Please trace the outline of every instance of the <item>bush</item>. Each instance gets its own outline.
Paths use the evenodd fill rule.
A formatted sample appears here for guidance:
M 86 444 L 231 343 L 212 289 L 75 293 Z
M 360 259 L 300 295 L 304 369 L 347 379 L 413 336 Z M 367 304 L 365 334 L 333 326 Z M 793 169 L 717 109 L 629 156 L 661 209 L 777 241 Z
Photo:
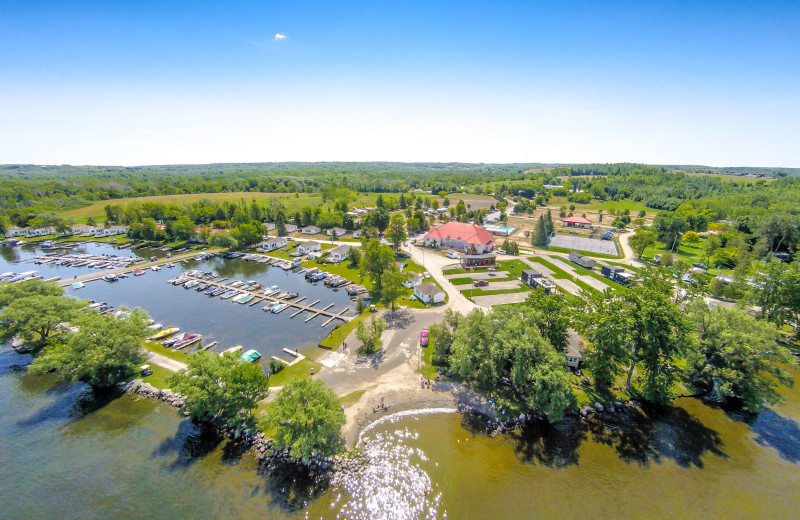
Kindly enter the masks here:
M 277 374 L 285 368 L 285 364 L 281 361 L 275 359 L 271 359 L 269 363 L 270 372 L 273 374 Z
M 434 353 L 431 357 L 431 364 L 435 366 L 442 367 L 449 367 L 449 362 L 448 357 L 443 356 L 439 356 L 435 354 Z

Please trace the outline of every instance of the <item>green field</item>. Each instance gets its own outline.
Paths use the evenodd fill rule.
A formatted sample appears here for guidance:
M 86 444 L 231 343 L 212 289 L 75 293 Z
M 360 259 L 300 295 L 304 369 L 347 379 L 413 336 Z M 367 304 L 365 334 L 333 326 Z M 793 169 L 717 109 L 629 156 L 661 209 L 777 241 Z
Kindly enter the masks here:
M 581 210 L 585 209 L 594 210 L 602 210 L 611 218 L 610 211 L 615 211 L 630 210 L 632 218 L 637 218 L 639 211 L 644 210 L 652 217 L 657 211 L 646 207 L 643 203 L 631 200 L 613 201 L 601 201 L 594 199 L 590 202 L 585 204 L 567 201 L 567 197 L 551 197 L 547 203 L 548 207 L 557 209 L 562 206 L 568 207 L 573 203 L 575 207 L 574 214 L 579 215 Z M 612 217 L 609 224 L 613 219 Z
M 101 220 L 105 218 L 104 207 L 109 204 L 114 205 L 126 206 L 133 202 L 143 203 L 148 202 L 182 205 L 202 199 L 208 199 L 215 202 L 237 202 L 243 199 L 247 201 L 255 200 L 260 201 L 266 201 L 273 199 L 282 202 L 290 211 L 295 211 L 305 206 L 315 207 L 323 204 L 322 196 L 318 194 L 309 194 L 277 193 L 245 192 L 227 192 L 223 193 L 205 193 L 132 197 L 99 201 L 84 207 L 64 212 L 66 216 L 82 221 L 90 217 Z M 351 202 L 351 206 L 374 205 L 378 193 L 362 193 L 357 196 L 356 200 Z M 328 201 L 331 206 L 334 202 Z

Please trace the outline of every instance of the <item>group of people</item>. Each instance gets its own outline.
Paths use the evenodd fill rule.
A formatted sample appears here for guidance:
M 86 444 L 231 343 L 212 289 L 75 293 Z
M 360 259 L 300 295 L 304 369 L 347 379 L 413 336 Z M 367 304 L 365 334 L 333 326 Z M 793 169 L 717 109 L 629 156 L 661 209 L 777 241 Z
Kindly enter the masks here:
M 383 395 L 381 397 L 380 404 L 376 406 L 373 406 L 372 411 L 373 409 L 373 413 L 375 413 L 379 411 L 388 411 L 389 406 L 385 404 Z
M 421 388 L 426 389 L 430 389 L 432 383 L 430 379 L 425 378 L 421 378 Z

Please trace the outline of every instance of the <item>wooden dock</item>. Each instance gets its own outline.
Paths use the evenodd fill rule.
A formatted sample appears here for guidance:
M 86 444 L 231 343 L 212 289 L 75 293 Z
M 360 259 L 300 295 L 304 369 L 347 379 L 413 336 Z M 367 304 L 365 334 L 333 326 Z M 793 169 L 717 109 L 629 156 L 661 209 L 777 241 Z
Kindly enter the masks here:
M 284 303 L 288 306 L 277 313 L 279 313 L 292 307 L 296 311 L 290 317 L 296 316 L 303 312 L 309 312 L 313 314 L 304 321 L 308 322 L 319 315 L 328 318 L 321 326 L 325 326 L 334 320 L 340 320 L 344 322 L 348 322 L 352 319 L 344 315 L 350 308 L 349 306 L 339 311 L 329 310 L 334 306 L 333 302 L 323 309 L 313 308 L 321 301 L 318 299 L 309 304 L 300 303 L 307 299 L 304 297 L 298 297 L 293 301 L 279 300 L 270 296 L 265 296 L 258 292 L 242 290 L 239 292 L 246 292 L 255 296 L 254 301 L 258 298 L 258 303 L 262 303 L 266 302 L 267 304 Z M 218 282 L 184 274 L 183 273 L 182 278 L 197 280 L 207 284 L 231 290 L 239 290 L 224 283 L 224 281 Z M 256 303 L 250 303 L 251 306 Z

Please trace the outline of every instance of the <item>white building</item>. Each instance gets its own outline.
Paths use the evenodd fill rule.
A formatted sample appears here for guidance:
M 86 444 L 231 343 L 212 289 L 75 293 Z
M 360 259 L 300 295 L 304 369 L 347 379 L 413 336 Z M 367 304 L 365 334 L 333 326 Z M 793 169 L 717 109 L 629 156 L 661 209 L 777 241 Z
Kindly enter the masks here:
M 298 229 L 297 225 L 293 224 L 288 224 L 288 223 L 284 226 L 285 228 L 287 233 L 289 233 L 296 232 Z
M 306 254 L 317 251 L 321 251 L 321 244 L 316 241 L 309 241 L 300 244 L 297 248 L 297 251 L 301 254 Z
M 321 228 L 315 225 L 310 225 L 303 228 L 302 228 L 301 232 L 304 234 L 317 234 L 321 232 Z
M 414 287 L 414 293 L 415 297 L 425 304 L 428 305 L 442 303 L 445 301 L 446 295 L 444 291 L 435 285 L 429 282 L 425 282 Z
M 418 273 L 410 273 L 406 281 L 403 282 L 403 286 L 407 288 L 412 289 L 417 286 L 423 283 L 424 279 L 422 275 Z
M 336 237 L 340 237 L 345 235 L 348 231 L 346 229 L 339 227 L 335 227 L 326 230 L 326 235 L 331 236 L 333 236 L 334 231 L 336 235 Z
M 330 251 L 330 252 L 327 258 L 330 262 L 339 263 L 345 260 L 348 254 L 351 247 L 350 245 L 343 244 Z
M 266 240 L 260 245 L 260 249 L 264 251 L 272 251 L 280 248 L 286 246 L 288 242 L 285 237 L 271 237 Z
M 360 238 L 362 234 L 362 230 L 358 229 L 352 232 L 353 236 L 353 238 Z
M 263 224 L 267 230 L 268 231 L 275 230 L 276 228 L 276 224 L 271 222 L 265 222 Z

